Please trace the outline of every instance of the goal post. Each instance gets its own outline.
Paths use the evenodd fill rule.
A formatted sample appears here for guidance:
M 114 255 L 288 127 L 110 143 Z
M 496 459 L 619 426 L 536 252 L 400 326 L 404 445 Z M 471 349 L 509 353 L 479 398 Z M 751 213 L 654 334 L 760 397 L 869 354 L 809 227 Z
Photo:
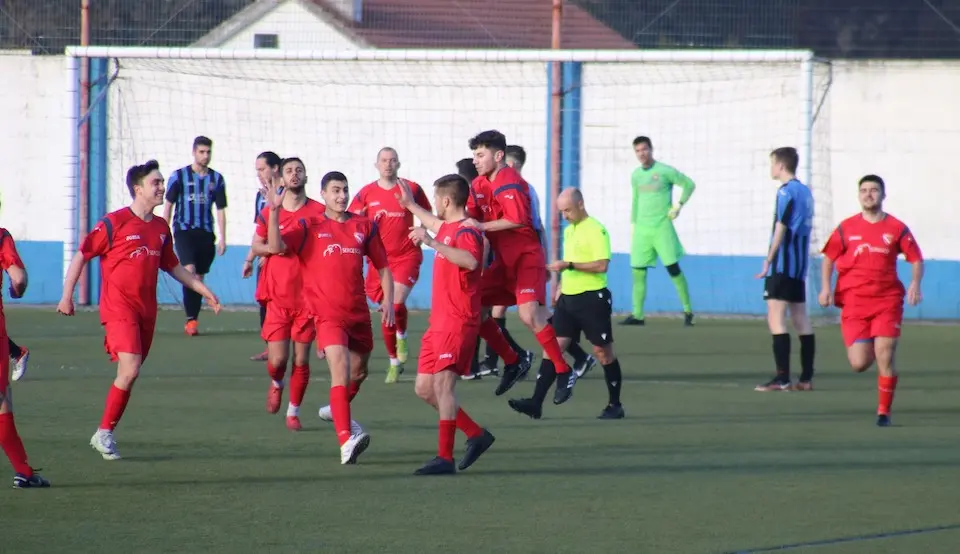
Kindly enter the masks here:
M 190 163 L 192 139 L 201 134 L 214 140 L 212 167 L 225 175 L 228 191 L 228 254 L 213 264 L 212 283 L 228 303 L 252 303 L 253 282 L 239 280 L 240 264 L 253 231 L 253 204 L 257 186 L 253 168 L 255 156 L 265 150 L 304 157 L 311 180 L 307 193 L 317 196 L 319 176 L 332 169 L 346 173 L 354 190 L 376 178 L 373 161 L 379 147 L 392 146 L 399 150 L 402 176 L 427 186 L 440 176 L 454 171 L 455 161 L 470 155 L 466 139 L 484 129 L 499 129 L 528 152 L 524 175 L 539 192 L 546 229 L 557 216 L 547 173 L 548 141 L 579 130 L 579 148 L 567 147 L 560 156 L 579 168 L 579 184 L 591 212 L 609 227 L 617 257 L 629 252 L 629 174 L 636 165 L 630 143 L 636 134 L 652 136 L 658 157 L 690 175 L 699 185 L 692 202 L 675 224 L 689 254 L 698 257 L 759 257 L 767 245 L 774 192 L 766 167 L 768 151 L 783 145 L 797 146 L 801 159 L 800 178 L 814 189 L 819 219 L 830 219 L 828 165 L 821 163 L 815 113 L 824 90 L 822 68 L 811 52 L 768 50 L 453 50 L 449 49 L 314 51 L 251 49 L 120 47 L 69 47 L 67 59 L 102 58 L 117 66 L 107 96 L 107 131 L 107 210 L 117 209 L 127 201 L 123 178 L 125 167 L 151 158 L 159 160 L 165 174 Z M 553 129 L 548 104 L 551 93 L 547 63 L 581 64 L 579 116 L 563 120 L 580 128 Z M 754 307 L 744 299 L 733 298 L 706 311 L 749 313 Z M 412 307 L 426 308 L 429 303 L 429 284 L 420 284 L 412 297 Z M 165 301 L 178 300 L 178 287 L 168 287 Z M 629 304 L 629 294 L 619 292 L 618 310 Z M 695 299 L 711 292 L 691 286 Z M 71 173 L 76 192 L 78 171 Z M 82 114 L 73 113 L 75 127 Z

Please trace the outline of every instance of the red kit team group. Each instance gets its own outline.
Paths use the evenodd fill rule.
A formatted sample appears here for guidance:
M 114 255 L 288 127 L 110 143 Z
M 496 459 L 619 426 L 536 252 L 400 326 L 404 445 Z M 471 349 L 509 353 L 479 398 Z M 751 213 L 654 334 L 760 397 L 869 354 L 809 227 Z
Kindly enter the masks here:
M 530 352 L 516 352 L 489 313 L 492 306 L 516 306 L 520 320 L 529 328 L 558 375 L 554 403 L 569 400 L 577 375 L 564 359 L 545 296 L 549 276 L 534 192 L 518 171 L 505 164 L 506 136 L 496 131 L 484 131 L 468 141 L 477 175 L 473 180 L 453 172 L 434 181 L 432 204 L 419 184 L 396 177 L 400 164 L 396 150 L 383 147 L 376 157 L 381 178 L 365 186 L 352 198 L 346 175 L 332 170 L 320 179 L 321 203 L 306 197 L 307 169 L 301 159 L 265 152 L 255 159 L 264 199 L 244 272 L 249 275 L 255 257 L 263 260 L 255 296 L 264 308 L 262 331 L 269 384 L 266 407 L 271 414 L 280 411 L 287 370 L 291 365 L 286 427 L 300 430 L 299 411 L 310 376 L 310 350 L 314 341 L 330 372 L 329 404 L 320 409 L 320 418 L 333 422 L 343 464 L 354 464 L 370 444 L 370 436 L 351 416 L 351 405 L 367 375 L 374 339 L 368 299 L 378 305 L 393 381 L 406 360 L 407 298 L 419 277 L 423 245 L 435 250 L 429 325 L 420 342 L 415 391 L 439 415 L 437 456 L 415 472 L 420 475 L 445 474 L 467 469 L 494 444 L 494 436 L 458 406 L 455 383 L 471 371 L 479 336 L 494 349 L 505 364 L 496 394 L 503 394 L 527 374 L 533 362 Z M 175 254 L 171 227 L 152 212 L 164 203 L 166 188 L 157 162 L 130 167 L 125 181 L 133 202 L 103 218 L 85 239 L 67 269 L 59 314 L 74 315 L 73 291 L 87 262 L 100 258 L 102 279 L 100 308 L 105 350 L 117 367 L 100 423 L 89 444 L 107 460 L 120 460 L 114 433 L 152 344 L 157 315 L 158 272 L 165 271 L 218 312 L 221 303 L 190 264 L 185 268 Z M 919 303 L 923 256 L 907 226 L 882 210 L 886 183 L 871 174 L 858 183 L 862 212 L 841 222 L 824 247 L 823 286 L 819 304 L 840 306 L 842 335 L 854 370 L 863 371 L 878 361 L 882 414 L 887 420 L 897 377 L 892 358 L 903 317 L 903 302 Z M 48 487 L 50 483 L 31 468 L 14 422 L 7 330 L 0 305 L 0 444 L 15 470 L 14 488 Z M 9 275 L 11 297 L 23 296 L 28 276 L 9 232 L 0 228 L 0 267 Z M 896 276 L 896 260 L 902 253 L 915 268 L 909 291 Z M 458 463 L 453 462 L 456 431 L 466 434 L 466 449 Z M 834 267 L 839 272 L 835 288 L 831 282 Z M 208 191 L 222 191 L 222 180 Z M 370 265 L 364 277 L 364 258 Z

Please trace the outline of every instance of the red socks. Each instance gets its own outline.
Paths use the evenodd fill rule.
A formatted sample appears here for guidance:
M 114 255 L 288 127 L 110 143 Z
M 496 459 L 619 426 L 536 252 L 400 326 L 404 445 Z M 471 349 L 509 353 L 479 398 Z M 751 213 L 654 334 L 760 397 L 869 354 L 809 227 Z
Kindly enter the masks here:
M 356 397 L 359 392 L 361 385 L 363 381 L 351 381 L 347 387 L 347 396 L 349 403 Z
M 113 431 L 116 427 L 124 412 L 130 397 L 130 391 L 120 389 L 112 384 L 107 396 L 105 407 L 99 428 L 106 430 Z
M 453 461 L 453 454 L 457 425 L 455 420 L 439 420 L 438 452 L 438 456 L 449 461 Z
M 397 339 L 396 334 L 397 328 L 388 326 L 383 323 L 381 327 L 382 329 L 383 337 L 385 348 L 389 358 L 393 359 L 397 359 Z
M 563 353 L 559 345 L 555 331 L 552 325 L 548 324 L 535 335 L 538 342 L 543 348 L 547 356 L 554 364 L 557 374 L 564 374 L 568 373 L 572 370 L 563 357 Z
M 394 304 L 396 328 L 396 331 L 406 334 L 408 322 L 408 314 L 407 307 L 403 304 L 397 303 L 399 304 Z
M 518 359 L 518 355 L 512 348 L 504 336 L 500 327 L 493 318 L 486 318 L 481 323 L 479 331 L 479 335 L 496 354 L 508 365 L 517 363 Z
M 289 387 L 290 393 L 289 402 L 293 405 L 299 407 L 302 403 L 310 378 L 310 369 L 308 365 L 301 366 L 293 365 Z
M 274 367 L 268 362 L 266 364 L 267 372 L 271 379 L 277 382 L 282 382 L 284 378 L 286 370 L 286 366 L 282 366 L 278 368 Z
M 351 421 L 350 406 L 346 387 L 342 386 L 333 386 L 330 390 L 330 403 L 334 426 L 340 446 L 347 442 L 351 435 Z
M 483 434 L 483 430 L 475 421 L 470 418 L 462 408 L 457 411 L 455 422 L 456 428 L 463 432 L 468 438 L 474 438 Z M 440 420 L 442 425 L 444 420 Z
M 15 472 L 29 477 L 33 475 L 33 471 L 29 464 L 25 450 L 15 425 L 13 413 L 0 414 L 0 445 L 8 458 Z M 451 453 L 452 451 L 452 440 L 451 442 Z
M 878 375 L 878 406 L 877 415 L 889 415 L 891 407 L 893 402 L 895 390 L 898 383 L 898 376 L 887 377 Z

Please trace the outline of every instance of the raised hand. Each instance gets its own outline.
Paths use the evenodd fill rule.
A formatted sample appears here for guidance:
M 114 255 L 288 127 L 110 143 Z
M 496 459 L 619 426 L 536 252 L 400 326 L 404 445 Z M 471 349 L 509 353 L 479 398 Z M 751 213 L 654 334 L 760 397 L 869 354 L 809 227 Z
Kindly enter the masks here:
M 422 244 L 431 245 L 433 238 L 428 232 L 427 229 L 421 226 L 410 227 L 410 232 L 408 236 L 413 243 L 418 246 Z
M 398 179 L 397 186 L 399 192 L 396 196 L 400 205 L 405 208 L 413 204 L 414 202 L 412 192 L 408 184 L 402 179 Z
M 265 189 L 261 189 L 267 205 L 274 209 L 281 207 L 285 192 L 285 188 L 281 178 L 273 177 Z

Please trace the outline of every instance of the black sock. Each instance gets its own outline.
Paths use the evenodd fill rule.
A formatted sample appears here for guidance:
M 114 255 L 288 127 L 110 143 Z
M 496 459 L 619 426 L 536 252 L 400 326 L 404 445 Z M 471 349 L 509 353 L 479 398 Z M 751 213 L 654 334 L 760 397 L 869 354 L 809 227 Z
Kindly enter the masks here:
M 548 359 L 542 359 L 536 380 L 533 398 L 538 406 L 542 406 L 549 390 L 556 379 L 556 369 L 554 363 Z
M 772 335 L 773 351 L 774 359 L 778 377 L 786 380 L 790 380 L 790 362 L 791 338 L 789 333 Z
M 800 344 L 801 376 L 800 381 L 808 382 L 812 380 L 814 373 L 815 350 L 816 350 L 814 333 L 808 335 L 799 335 Z
M 509 332 L 506 327 L 506 318 L 494 318 L 500 327 L 505 338 L 513 350 L 519 353 L 526 352 L 513 338 Z
M 198 317 L 201 309 L 202 301 L 202 296 L 191 289 L 184 287 L 183 292 L 183 302 L 187 320 L 196 320 Z
M 619 360 L 615 359 L 612 363 L 603 366 L 605 381 L 608 389 L 609 405 L 620 405 L 620 392 L 622 384 L 622 374 Z
M 267 307 L 265 305 L 261 305 L 260 308 L 259 312 L 260 316 L 260 327 L 262 330 L 265 320 L 267 311 Z
M 579 365 L 583 363 L 587 358 L 587 354 L 580 345 L 579 342 L 572 342 L 567 348 L 566 352 L 572 356 L 574 360 L 574 365 Z
M 12 358 L 18 358 L 21 356 L 22 352 L 21 348 L 11 339 L 8 337 L 9 356 Z

